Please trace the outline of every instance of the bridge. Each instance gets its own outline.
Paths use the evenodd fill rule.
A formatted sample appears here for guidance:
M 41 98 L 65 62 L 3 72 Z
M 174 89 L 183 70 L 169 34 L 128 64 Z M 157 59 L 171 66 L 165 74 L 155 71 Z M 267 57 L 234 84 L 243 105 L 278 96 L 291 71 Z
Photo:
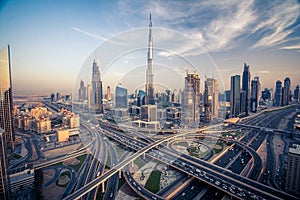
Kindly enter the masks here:
M 225 180 L 232 185 L 238 186 L 244 191 L 264 198 L 271 199 L 298 199 L 291 195 L 284 193 L 273 188 L 269 187 L 257 182 L 234 173 L 230 171 L 204 161 L 199 160 L 197 161 L 179 157 L 174 158 L 172 159 L 177 159 L 176 162 L 171 163 L 171 166 L 176 168 L 215 187 L 231 195 L 241 199 L 241 197 L 229 190 L 224 190 L 220 185 L 216 185 L 206 179 L 209 178 L 209 180 L 218 180 L 223 181 Z M 101 176 L 96 178 L 92 181 L 88 183 L 83 187 L 71 194 L 65 198 L 66 200 L 71 199 L 77 199 L 81 197 L 89 192 L 101 184 L 104 185 L 105 181 L 106 181 L 115 174 L 122 170 L 124 167 L 132 162 L 137 158 L 143 155 L 147 152 L 157 147 L 161 144 L 182 136 L 195 132 L 193 131 L 187 131 L 179 134 L 170 136 L 168 137 L 152 143 L 144 147 L 138 147 L 141 148 L 137 152 L 118 164 Z M 222 124 L 216 124 L 216 125 L 199 129 L 199 131 L 203 131 L 209 128 L 213 128 L 224 125 Z M 183 163 L 187 167 L 183 169 L 182 164 Z M 205 173 L 205 176 L 202 174 Z M 169 152 L 165 152 L 166 154 Z

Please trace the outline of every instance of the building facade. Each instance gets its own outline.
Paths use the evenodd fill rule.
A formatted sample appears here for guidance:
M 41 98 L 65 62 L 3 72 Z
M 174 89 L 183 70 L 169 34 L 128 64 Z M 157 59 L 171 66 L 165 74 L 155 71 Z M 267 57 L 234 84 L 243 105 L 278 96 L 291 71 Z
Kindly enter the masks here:
M 278 81 L 277 79 L 276 84 L 275 94 L 274 97 L 275 95 L 274 100 L 274 106 L 281 106 L 282 94 L 282 83 L 279 79 Z
M 116 86 L 115 95 L 115 107 L 118 108 L 128 108 L 128 94 L 127 89 L 124 88 L 120 86 Z
M 205 82 L 204 99 L 204 117 L 206 122 L 212 121 L 210 120 L 218 117 L 218 83 L 216 79 L 211 78 L 207 78 Z
M 286 191 L 294 195 L 300 196 L 300 145 L 298 145 L 294 144 L 292 148 L 289 148 L 287 167 L 286 186 Z
M 5 132 L 4 130 L 0 128 L 0 151 L 1 149 L 0 156 L 0 199 L 6 200 L 10 199 L 9 194 L 10 189 L 9 184 L 9 180 L 8 165 L 7 154 L 7 150 Z
M 250 70 L 250 66 L 245 63 L 244 64 L 244 69 L 242 77 L 242 91 L 245 91 L 245 102 L 243 102 L 243 106 L 244 105 L 241 109 L 242 109 L 241 112 L 245 112 L 247 116 L 249 112 L 250 107 L 249 109 L 251 95 L 250 90 L 250 77 L 251 79 Z
M 92 106 L 94 110 L 97 114 L 99 114 L 103 113 L 103 104 L 102 100 L 103 96 L 102 84 L 100 70 L 97 62 L 94 59 L 92 67 Z
M 240 76 L 238 75 L 234 75 L 236 76 L 231 76 L 231 82 L 230 99 L 230 116 L 232 117 L 236 117 L 240 115 Z
M 282 102 L 281 100 L 282 104 L 280 105 L 284 106 L 288 105 L 290 101 L 290 97 L 291 85 L 291 81 L 289 77 L 286 77 L 284 81 L 284 85 L 282 89 Z
M 253 112 L 257 112 L 259 104 L 259 102 L 261 91 L 261 86 L 260 82 L 259 77 L 255 77 L 254 80 L 251 81 L 251 109 L 250 107 L 252 113 Z

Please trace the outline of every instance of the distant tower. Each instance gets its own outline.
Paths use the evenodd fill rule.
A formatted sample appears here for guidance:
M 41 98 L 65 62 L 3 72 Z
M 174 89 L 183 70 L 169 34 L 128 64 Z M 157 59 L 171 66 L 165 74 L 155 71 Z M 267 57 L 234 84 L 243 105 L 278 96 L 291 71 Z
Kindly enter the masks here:
M 208 122 L 213 118 L 217 118 L 218 116 L 218 83 L 216 79 L 211 78 L 207 78 L 205 82 L 204 101 L 204 111 L 205 121 Z
M 240 112 L 240 75 L 234 75 L 236 76 L 231 76 L 231 82 L 230 99 L 230 103 L 231 117 L 235 117 L 239 116 Z
M 282 89 L 282 106 L 285 106 L 289 104 L 290 99 L 290 95 L 291 81 L 289 77 L 286 77 L 284 81 L 284 87 Z
M 261 86 L 260 82 L 259 77 L 255 77 L 254 80 L 251 81 L 251 112 L 257 112 L 258 107 L 259 103 L 260 96 L 261 92 Z
M 101 76 L 100 72 L 99 67 L 96 61 L 94 59 L 93 63 L 92 72 L 92 93 L 93 105 L 95 110 L 97 114 L 103 113 L 103 109 L 102 96 L 103 98 L 102 85 Z
M 107 100 L 110 101 L 111 101 L 111 95 L 110 86 L 107 86 Z
M 182 112 L 183 110 L 182 118 L 182 122 L 184 126 L 191 127 L 198 127 L 198 126 L 200 122 L 200 79 L 198 74 L 191 74 L 187 73 L 187 75 L 185 78 L 185 88 L 183 93 L 182 104 Z
M 92 94 L 92 88 L 91 84 L 87 84 L 87 105 L 89 110 L 93 109 L 92 108 L 93 101 L 91 100 L 93 99 Z
M 246 113 L 246 115 L 248 115 L 250 102 L 251 95 L 250 90 L 250 75 L 249 64 L 248 66 L 245 62 L 244 65 L 244 69 L 242 79 L 242 90 L 245 91 L 245 102 L 242 102 L 242 106 L 243 104 L 244 106 L 241 111 Z
M 154 79 L 153 70 L 153 45 L 152 30 L 152 26 L 151 13 L 150 13 L 149 32 L 149 37 L 148 52 L 147 57 L 148 55 L 147 61 L 148 59 L 148 64 L 146 72 L 146 84 L 145 88 L 146 92 L 146 104 L 150 104 L 153 105 L 155 104 L 154 87 L 154 82 L 153 77 Z
M 127 89 L 120 86 L 116 86 L 115 95 L 115 107 L 118 108 L 128 108 L 128 94 Z
M 79 100 L 80 102 L 84 102 L 84 101 L 86 98 L 86 88 L 84 84 L 84 81 L 81 80 L 80 83 L 79 92 L 78 90 L 79 94 Z
M 282 82 L 279 80 L 277 80 L 276 83 L 275 95 L 274 100 L 274 106 L 279 106 L 281 105 L 282 93 Z
M 294 91 L 294 101 L 299 102 L 299 95 L 300 89 L 299 85 L 297 85 Z

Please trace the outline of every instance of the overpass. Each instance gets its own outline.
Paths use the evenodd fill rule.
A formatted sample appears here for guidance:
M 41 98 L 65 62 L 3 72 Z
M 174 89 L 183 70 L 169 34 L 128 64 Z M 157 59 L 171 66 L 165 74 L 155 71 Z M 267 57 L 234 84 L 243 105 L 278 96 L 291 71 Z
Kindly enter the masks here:
M 221 181 L 223 180 L 227 180 L 234 185 L 242 187 L 246 191 L 252 191 L 256 195 L 265 197 L 268 199 L 297 199 L 291 195 L 286 194 L 273 188 L 269 187 L 257 182 L 233 173 L 233 172 L 200 160 L 196 162 L 185 158 L 179 158 L 176 160 L 182 160 L 183 163 L 196 171 L 200 169 L 212 174 L 211 177 L 216 178 Z M 73 193 L 64 199 L 77 199 L 89 192 L 94 188 L 103 183 L 116 173 L 117 173 L 121 170 L 127 165 L 132 162 L 137 158 L 144 154 L 148 151 L 156 147 L 165 142 L 172 140 L 177 137 L 183 136 L 191 133 L 195 131 L 188 131 L 182 133 L 165 138 L 148 145 L 148 146 L 136 148 L 136 149 L 140 149 L 134 154 L 129 157 L 125 160 L 121 162 L 101 176 L 88 183 L 83 187 Z M 177 163 L 176 166 L 173 162 L 171 165 L 176 168 L 201 180 L 208 183 L 229 194 L 238 198 L 241 198 L 233 192 L 226 190 L 224 190 L 221 186 L 217 186 L 213 183 L 209 182 L 203 177 L 199 177 L 199 173 L 194 175 L 191 171 L 192 170 L 182 169 L 182 163 Z M 221 126 L 224 124 L 218 124 L 211 127 L 206 127 L 199 130 L 201 131 L 215 127 Z
M 236 126 L 250 128 L 254 128 L 266 131 L 278 132 L 287 134 L 291 134 L 291 132 L 286 130 L 278 129 L 276 129 L 264 127 L 253 125 L 249 125 L 238 123 L 234 124 L 231 124 L 231 126 Z

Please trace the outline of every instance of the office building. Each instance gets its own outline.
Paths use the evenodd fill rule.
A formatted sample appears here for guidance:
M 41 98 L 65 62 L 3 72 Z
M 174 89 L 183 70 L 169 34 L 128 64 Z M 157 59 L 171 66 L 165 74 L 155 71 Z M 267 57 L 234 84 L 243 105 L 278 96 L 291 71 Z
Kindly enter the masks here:
M 288 77 L 286 77 L 284 81 L 284 85 L 282 89 L 282 99 L 281 103 L 283 103 L 280 105 L 284 106 L 288 105 L 290 101 L 291 84 L 290 78 Z
M 157 121 L 157 105 L 145 105 L 141 106 L 141 120 L 144 121 L 149 122 L 153 122 Z
M 139 90 L 137 96 L 137 106 L 140 107 L 141 107 L 141 106 L 146 104 L 146 94 L 143 90 Z
M 80 83 L 79 91 L 78 92 L 79 98 L 79 102 L 84 102 L 84 101 L 86 98 L 86 86 L 84 85 L 84 81 L 81 80 Z
M 242 108 L 241 112 L 245 112 L 247 116 L 249 112 L 250 98 L 251 98 L 250 87 L 250 73 L 249 64 L 248 66 L 245 62 L 244 65 L 244 69 L 242 77 L 242 91 L 245 91 L 245 101 L 242 102 Z
M 110 86 L 107 86 L 107 100 L 110 101 L 111 101 L 112 97 L 111 98 L 111 93 Z
M 55 101 L 55 95 L 56 94 L 52 93 L 50 95 L 50 101 L 53 102 Z
M 279 80 L 277 80 L 276 83 L 275 95 L 274 100 L 274 106 L 279 106 L 283 103 L 281 103 L 282 97 L 282 82 Z
M 230 112 L 231 117 L 236 117 L 240 115 L 240 76 L 238 75 L 234 75 L 236 76 L 231 76 L 231 82 L 230 99 Z
M 124 88 L 120 86 L 116 86 L 115 95 L 115 107 L 118 108 L 128 108 L 128 98 L 127 89 Z
M 16 193 L 23 190 L 33 189 L 34 187 L 34 177 L 35 173 L 33 167 L 33 166 L 29 167 L 26 168 L 24 167 L 21 167 L 26 169 L 18 169 L 17 172 L 11 174 L 10 177 L 10 188 L 13 193 Z
M 146 72 L 146 84 L 145 88 L 146 94 L 146 104 L 154 105 L 155 103 L 154 88 L 154 84 L 153 65 L 153 45 L 152 30 L 152 26 L 151 13 L 150 13 L 149 32 L 148 51 L 147 58 L 148 64 Z
M 205 82 L 204 99 L 204 117 L 206 122 L 209 122 L 211 119 L 219 117 L 218 116 L 218 81 L 212 78 L 207 78 Z
M 254 80 L 251 81 L 251 109 L 250 107 L 252 113 L 253 112 L 257 112 L 257 111 L 259 104 L 260 97 L 261 91 L 261 86 L 260 82 L 259 77 L 255 77 Z
M 10 199 L 9 193 L 10 189 L 9 184 L 9 177 L 8 166 L 7 153 L 7 149 L 5 136 L 5 132 L 4 130 L 0 128 L 0 151 L 1 149 L 0 158 L 1 158 L 0 161 L 0 199 L 6 200 Z
M 181 123 L 182 121 L 183 126 L 188 127 L 198 127 L 198 126 L 200 122 L 200 79 L 198 74 L 194 73 L 195 74 L 186 72 L 188 73 L 187 74 L 185 78 L 185 87 L 183 92 L 182 105 L 182 118 Z
M 294 101 L 299 102 L 299 85 L 297 85 L 294 91 Z
M 5 143 L 7 143 L 9 149 L 13 149 L 14 134 L 13 121 L 13 110 L 12 89 L 11 71 L 10 54 L 10 47 L 8 44 L 7 46 L 3 48 L 0 52 L 0 128 L 4 130 L 4 139 Z
M 298 196 L 300 195 L 300 145 L 298 145 L 294 144 L 289 150 L 287 162 L 287 167 L 286 186 L 286 191 L 290 193 L 291 194 Z
M 91 84 L 87 84 L 87 104 L 88 110 L 91 110 L 92 108 L 92 88 Z
M 262 99 L 265 101 L 267 101 L 271 100 L 271 93 L 272 95 L 271 89 L 265 88 L 263 92 L 262 90 Z
M 93 108 L 97 115 L 103 113 L 103 104 L 102 100 L 103 96 L 102 85 L 101 76 L 99 67 L 96 61 L 96 60 L 93 61 L 92 72 L 92 104 Z

